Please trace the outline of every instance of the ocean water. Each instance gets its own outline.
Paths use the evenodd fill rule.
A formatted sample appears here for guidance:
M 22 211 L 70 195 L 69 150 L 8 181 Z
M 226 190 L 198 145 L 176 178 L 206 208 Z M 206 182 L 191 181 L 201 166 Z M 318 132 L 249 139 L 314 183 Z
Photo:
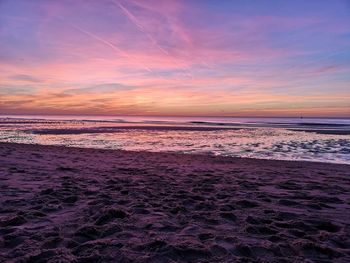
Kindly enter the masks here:
M 178 117 L 102 116 L 0 116 L 0 142 L 8 142 L 53 145 L 64 145 L 70 147 L 77 147 L 162 152 L 180 152 L 190 154 L 206 154 L 282 160 L 299 160 L 350 164 L 350 119 L 304 118 L 240 118 L 218 117 Z M 184 130 L 175 129 L 179 127 L 188 127 Z

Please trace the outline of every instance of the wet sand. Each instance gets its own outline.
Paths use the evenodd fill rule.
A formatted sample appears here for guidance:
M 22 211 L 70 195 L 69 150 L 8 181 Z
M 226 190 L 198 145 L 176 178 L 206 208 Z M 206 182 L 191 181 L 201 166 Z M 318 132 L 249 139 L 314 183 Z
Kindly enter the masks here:
M 150 131 L 148 130 L 159 131 L 207 131 L 230 130 L 239 130 L 242 128 L 235 128 L 229 127 L 225 128 L 223 127 L 187 126 L 178 126 L 172 125 L 174 126 L 168 125 L 170 126 L 152 125 L 148 126 L 142 125 L 129 125 L 127 126 L 114 126 L 106 127 L 106 126 L 90 128 L 81 128 L 73 129 L 75 128 L 63 129 L 39 129 L 29 130 L 26 132 L 43 135 L 56 135 L 79 134 L 102 133 L 114 133 L 127 130 L 145 130 Z
M 232 127 L 226 126 L 222 127 L 212 126 L 181 126 L 171 125 L 167 126 L 157 125 L 152 125 L 148 126 L 142 125 L 129 125 L 127 126 L 106 126 L 90 128 L 76 128 L 60 129 L 62 128 L 54 129 L 35 129 L 25 131 L 27 132 L 42 135 L 58 135 L 81 134 L 108 133 L 112 133 L 123 132 L 126 130 L 134 130 L 157 131 L 213 131 L 232 130 L 253 129 L 257 129 L 257 127 Z M 299 129 L 291 128 L 286 128 L 286 130 L 294 131 L 299 132 L 308 132 L 320 134 L 339 135 L 350 135 L 350 129 L 313 129 L 297 128 Z
M 194 155 L 118 151 L 0 143 L 0 262 L 350 262 L 350 165 L 262 160 Z
M 350 130 L 348 129 L 339 129 L 335 130 L 327 129 L 290 129 L 288 130 L 295 131 L 308 132 L 320 134 L 338 135 L 350 135 Z

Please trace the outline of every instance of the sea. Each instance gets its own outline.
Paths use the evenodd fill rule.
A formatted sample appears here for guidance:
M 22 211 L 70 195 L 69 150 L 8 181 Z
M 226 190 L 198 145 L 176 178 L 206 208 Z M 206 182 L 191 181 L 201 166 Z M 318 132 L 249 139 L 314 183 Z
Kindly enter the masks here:
M 178 152 L 188 154 L 203 154 L 263 159 L 308 161 L 350 164 L 350 119 L 340 118 L 259 118 L 247 117 L 243 118 L 233 117 L 167 117 L 145 116 L 76 116 L 68 115 L 64 116 L 26 115 L 0 115 L 0 142 L 51 145 L 58 145 L 72 147 L 125 150 L 129 151 Z

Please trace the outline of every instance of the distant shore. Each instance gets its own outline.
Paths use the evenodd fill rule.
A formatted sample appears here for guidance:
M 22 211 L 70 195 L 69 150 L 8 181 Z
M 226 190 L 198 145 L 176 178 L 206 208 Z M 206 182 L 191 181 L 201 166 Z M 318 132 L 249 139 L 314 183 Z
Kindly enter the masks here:
M 209 131 L 232 130 L 252 129 L 256 129 L 259 127 L 237 127 L 225 126 L 221 127 L 217 126 L 191 126 L 169 125 L 126 125 L 124 126 L 115 126 L 107 127 L 105 126 L 89 128 L 67 129 L 55 128 L 57 129 L 39 129 L 27 131 L 35 134 L 48 135 L 57 135 L 80 134 L 107 133 L 115 133 L 126 130 L 136 130 L 159 131 Z M 286 128 L 286 130 L 301 132 L 311 132 L 319 134 L 342 135 L 350 135 L 350 129 L 313 129 L 297 128 L 299 129 L 291 128 Z
M 52 146 L 0 143 L 0 257 L 6 262 L 27 261 L 80 262 L 304 262 L 308 260 L 318 262 L 350 262 L 350 165 L 306 162 L 264 160 L 169 153 L 130 152 L 122 151 L 72 148 Z

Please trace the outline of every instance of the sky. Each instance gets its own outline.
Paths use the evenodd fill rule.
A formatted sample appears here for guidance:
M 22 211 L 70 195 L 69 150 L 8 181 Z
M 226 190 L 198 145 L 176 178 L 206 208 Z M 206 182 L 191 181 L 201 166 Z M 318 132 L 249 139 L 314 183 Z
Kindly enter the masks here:
M 42 0 L 0 0 L 0 114 L 63 114 L 118 115 L 193 116 L 221 116 L 350 117 L 350 0 L 296 0 L 292 1 L 274 0 L 110 0 L 62 0 L 58 1 Z

